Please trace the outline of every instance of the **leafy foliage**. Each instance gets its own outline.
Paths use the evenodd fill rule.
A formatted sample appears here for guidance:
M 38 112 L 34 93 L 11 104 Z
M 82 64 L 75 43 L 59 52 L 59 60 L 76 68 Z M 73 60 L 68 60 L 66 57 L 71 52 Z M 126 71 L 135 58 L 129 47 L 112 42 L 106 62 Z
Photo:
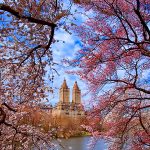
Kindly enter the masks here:
M 46 134 L 42 131 L 31 124 L 18 124 L 22 119 L 29 114 L 24 110 L 29 107 L 33 110 L 37 108 L 45 96 L 45 88 L 44 77 L 46 73 L 53 77 L 55 71 L 51 46 L 55 42 L 54 35 L 55 31 L 61 26 L 61 20 L 69 15 L 69 8 L 63 6 L 63 2 L 58 0 L 13 0 L 3 0 L 0 4 L 0 137 L 0 149 L 29 149 L 33 146 L 39 149 L 46 149 L 52 146 L 51 141 L 51 133 Z M 52 69 L 46 72 L 45 67 L 48 66 Z
M 89 128 L 95 137 L 96 136 L 105 138 L 109 141 L 110 145 L 109 149 L 117 150 L 124 149 L 136 149 L 142 150 L 149 149 L 150 145 L 150 123 L 149 119 L 150 113 L 150 82 L 149 77 L 150 65 L 150 2 L 147 0 L 134 0 L 130 1 L 126 0 L 102 0 L 98 1 L 92 0 L 87 2 L 82 0 L 74 2 L 85 9 L 85 14 L 89 14 L 86 12 L 91 10 L 93 15 L 89 16 L 89 19 L 79 27 L 72 28 L 77 32 L 81 39 L 84 47 L 77 53 L 77 58 L 70 63 L 79 67 L 81 69 L 76 73 L 89 84 L 89 89 L 92 93 L 93 97 L 92 98 L 96 104 L 93 111 L 89 115 L 90 119 L 94 117 L 99 118 L 99 122 L 91 123 Z M 97 125 L 102 126 L 102 130 L 98 129 Z

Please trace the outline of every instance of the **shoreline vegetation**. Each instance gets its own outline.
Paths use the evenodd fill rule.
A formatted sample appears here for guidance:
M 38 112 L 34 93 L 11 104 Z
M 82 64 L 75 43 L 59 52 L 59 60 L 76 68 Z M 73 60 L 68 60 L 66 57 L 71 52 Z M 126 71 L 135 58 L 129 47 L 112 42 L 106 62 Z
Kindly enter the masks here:
M 36 127 L 42 128 L 42 132 L 49 133 L 47 132 L 51 132 L 53 139 L 62 138 L 69 139 L 67 138 L 76 137 L 90 136 L 91 134 L 85 130 L 82 126 L 82 125 L 87 123 L 87 121 L 85 117 L 79 118 L 73 118 L 66 116 L 51 116 L 53 115 L 49 112 L 44 111 L 38 108 L 33 110 L 34 109 L 27 108 L 23 110 L 21 110 L 27 113 L 29 115 L 25 115 L 21 121 L 20 120 L 20 124 L 25 124 L 32 125 Z
M 82 137 L 91 136 L 91 133 L 85 131 L 81 131 L 81 132 L 74 134 L 65 133 L 65 134 L 58 133 L 58 136 L 56 138 L 68 139 L 71 138 L 78 137 Z

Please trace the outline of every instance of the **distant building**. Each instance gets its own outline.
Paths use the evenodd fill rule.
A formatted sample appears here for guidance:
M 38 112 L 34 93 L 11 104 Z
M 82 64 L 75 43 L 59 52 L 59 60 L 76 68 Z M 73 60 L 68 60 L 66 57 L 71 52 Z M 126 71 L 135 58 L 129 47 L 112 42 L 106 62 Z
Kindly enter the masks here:
M 72 90 L 72 100 L 70 103 L 70 90 L 67 85 L 66 81 L 64 78 L 63 84 L 62 84 L 60 89 L 59 90 L 59 101 L 56 105 L 52 110 L 52 115 L 55 116 L 67 116 L 73 118 L 79 118 L 84 116 L 85 114 L 85 112 L 83 106 L 81 102 L 81 91 L 78 86 L 77 82 L 75 82 Z

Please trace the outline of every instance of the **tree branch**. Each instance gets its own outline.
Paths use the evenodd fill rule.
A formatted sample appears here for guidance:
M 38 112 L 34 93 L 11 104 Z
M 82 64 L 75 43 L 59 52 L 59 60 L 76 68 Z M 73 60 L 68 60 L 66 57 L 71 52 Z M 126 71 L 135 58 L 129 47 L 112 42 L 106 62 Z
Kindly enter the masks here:
M 139 119 L 140 123 L 145 132 L 148 134 L 149 137 L 150 135 L 148 131 L 144 125 L 142 119 L 141 114 L 140 112 Z
M 143 18 L 141 15 L 140 10 L 140 2 L 141 1 L 137 0 L 137 8 L 135 9 L 134 7 L 134 10 L 141 22 L 141 23 L 146 30 L 149 36 L 150 39 L 150 31 Z
M 14 109 L 4 102 L 2 105 L 6 106 L 10 111 L 16 112 L 18 111 Z
M 0 106 L 0 124 L 1 124 L 5 122 L 6 114 Z
M 0 10 L 2 10 L 6 11 L 10 13 L 19 19 L 26 19 L 30 22 L 39 24 L 44 25 L 51 26 L 49 27 L 55 28 L 56 26 L 56 24 L 52 23 L 50 23 L 50 22 L 35 18 L 29 16 L 25 16 L 18 13 L 20 12 L 18 12 L 10 7 L 11 6 L 8 6 L 4 4 L 0 4 Z

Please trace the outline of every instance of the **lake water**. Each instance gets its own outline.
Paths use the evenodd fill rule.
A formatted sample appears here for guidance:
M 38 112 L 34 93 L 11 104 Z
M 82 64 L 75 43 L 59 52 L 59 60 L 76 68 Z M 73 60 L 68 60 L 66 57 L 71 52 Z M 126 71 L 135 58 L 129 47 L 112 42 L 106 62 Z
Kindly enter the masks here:
M 58 142 L 57 145 L 59 145 L 58 143 L 60 143 L 60 145 L 62 145 L 63 146 L 57 146 L 58 147 L 54 150 L 89 150 L 88 145 L 90 143 L 91 137 L 89 136 L 85 136 L 87 137 L 78 137 L 66 139 L 61 139 L 60 142 Z M 94 148 L 94 150 L 107 150 L 107 146 L 105 142 L 103 140 L 99 140 L 96 144 Z

